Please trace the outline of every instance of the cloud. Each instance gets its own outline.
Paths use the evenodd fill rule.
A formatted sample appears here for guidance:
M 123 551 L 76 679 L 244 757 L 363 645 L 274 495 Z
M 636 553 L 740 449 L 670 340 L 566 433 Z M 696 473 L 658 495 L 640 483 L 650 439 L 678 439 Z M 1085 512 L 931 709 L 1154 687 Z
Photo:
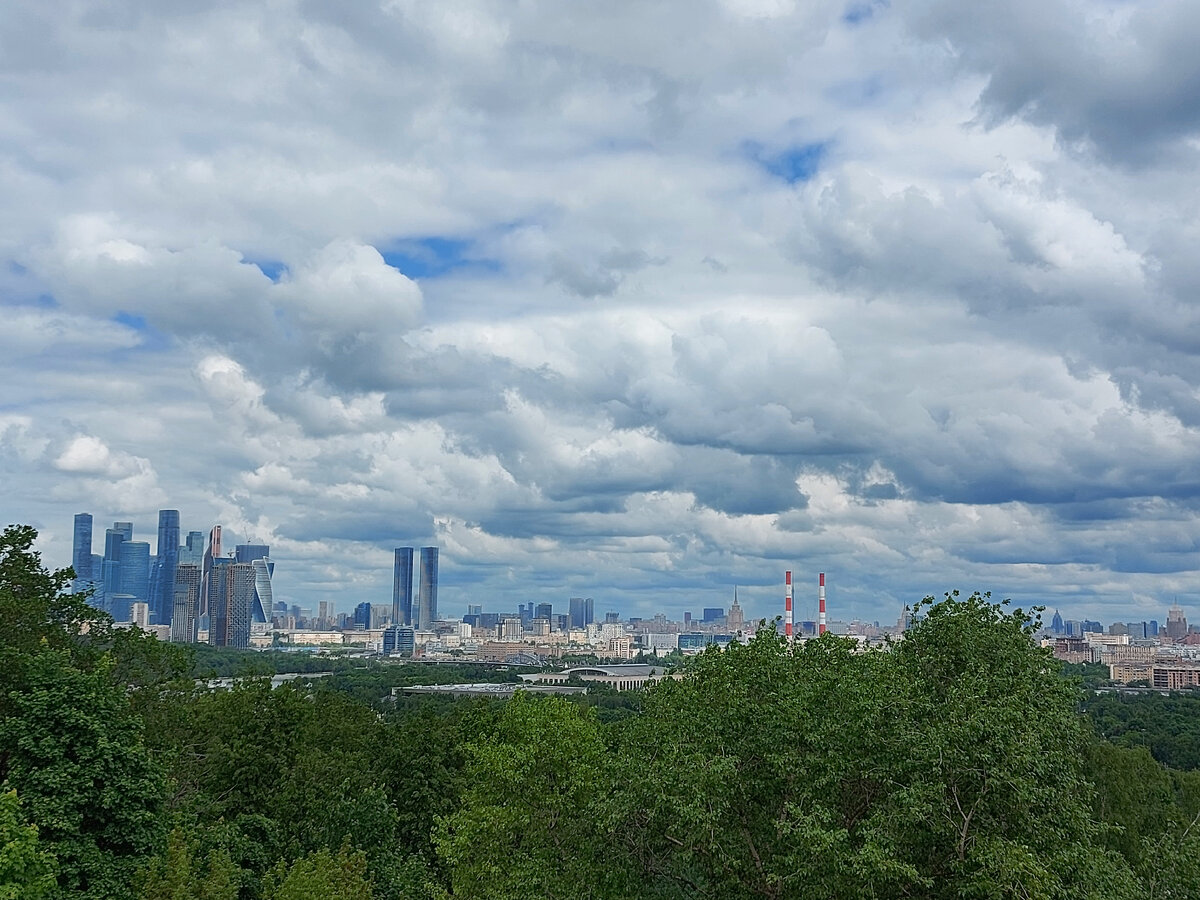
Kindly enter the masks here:
M 753 617 L 776 611 L 782 570 L 828 571 L 838 614 L 893 620 L 905 601 L 949 587 L 985 587 L 1100 617 L 1194 588 L 1200 406 L 1195 208 L 1197 14 L 1187 2 L 858 5 L 765 1 L 638 5 L 491 4 L 259 5 L 237 1 L 204 8 L 118 3 L 62 10 L 17 2 L 0 37 L 8 77 L 0 94 L 0 315 L 0 466 L 9 514 L 43 528 L 48 559 L 69 560 L 69 516 L 128 517 L 148 535 L 158 503 L 181 509 L 186 527 L 271 540 L 280 598 L 387 601 L 391 546 L 440 542 L 446 609 L 479 599 L 494 607 L 584 593 L 629 614 L 727 604 L 734 583 Z

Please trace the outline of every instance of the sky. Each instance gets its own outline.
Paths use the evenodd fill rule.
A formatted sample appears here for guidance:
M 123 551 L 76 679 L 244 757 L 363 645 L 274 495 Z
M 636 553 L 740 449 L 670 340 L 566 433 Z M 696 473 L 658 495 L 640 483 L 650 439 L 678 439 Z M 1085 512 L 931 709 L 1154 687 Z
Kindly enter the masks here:
M 473 602 L 496 611 L 583 595 L 627 617 L 728 605 L 735 590 L 751 618 L 781 614 L 784 569 L 795 571 L 798 619 L 815 615 L 817 572 L 828 573 L 830 618 L 895 621 L 905 603 L 956 588 L 1105 620 L 1160 619 L 1174 598 L 1200 616 L 1200 53 L 1200 5 L 1190 0 L 803 0 L 248 2 L 8 2 L 0 49 L 0 519 L 35 525 L 47 564 L 69 565 L 72 515 L 91 511 L 98 531 L 120 518 L 153 543 L 158 508 L 180 509 L 183 527 L 271 544 L 277 597 L 305 606 L 390 601 L 392 547 L 441 547 L 441 611 L 454 615 Z

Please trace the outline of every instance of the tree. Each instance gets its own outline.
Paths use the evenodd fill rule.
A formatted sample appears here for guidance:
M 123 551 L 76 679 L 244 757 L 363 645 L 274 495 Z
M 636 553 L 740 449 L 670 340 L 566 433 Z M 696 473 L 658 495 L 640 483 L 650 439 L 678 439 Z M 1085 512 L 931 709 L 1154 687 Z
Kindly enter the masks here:
M 345 845 L 334 854 L 325 848 L 296 860 L 291 865 L 281 862 L 264 879 L 262 900 L 372 900 L 372 884 L 367 875 L 366 856 L 361 852 L 353 852 Z
M 17 793 L 11 790 L 0 793 L 0 900 L 38 900 L 49 895 L 55 885 L 55 859 L 39 845 L 37 826 L 26 824 L 21 817 Z
M 612 836 L 605 833 L 605 802 L 612 788 L 606 748 L 593 712 L 556 697 L 535 697 L 520 691 L 505 707 L 492 732 L 468 745 L 468 785 L 459 809 L 439 822 L 435 840 L 440 856 L 448 870 L 454 895 L 466 897 L 521 900 L 532 897 L 579 898 L 622 896 L 622 874 L 604 850 Z
M 81 597 L 64 593 L 71 576 L 70 570 L 46 571 L 32 545 L 37 533 L 29 527 L 11 526 L 0 533 L 0 783 L 17 790 L 43 846 L 57 858 L 59 888 L 83 897 L 128 897 L 132 872 L 158 847 L 163 831 L 158 817 L 162 793 L 162 780 L 145 747 L 140 719 L 131 714 L 126 689 L 113 678 L 114 657 L 104 649 L 109 637 L 107 616 L 88 607 Z

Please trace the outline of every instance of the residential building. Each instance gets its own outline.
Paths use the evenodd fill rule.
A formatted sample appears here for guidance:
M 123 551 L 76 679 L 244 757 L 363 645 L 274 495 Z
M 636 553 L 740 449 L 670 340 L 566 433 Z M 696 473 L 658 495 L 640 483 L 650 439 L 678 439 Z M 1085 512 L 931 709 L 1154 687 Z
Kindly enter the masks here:
M 180 563 L 176 568 L 170 641 L 178 643 L 195 643 L 197 639 L 197 628 L 201 575 L 201 566 L 188 563 Z

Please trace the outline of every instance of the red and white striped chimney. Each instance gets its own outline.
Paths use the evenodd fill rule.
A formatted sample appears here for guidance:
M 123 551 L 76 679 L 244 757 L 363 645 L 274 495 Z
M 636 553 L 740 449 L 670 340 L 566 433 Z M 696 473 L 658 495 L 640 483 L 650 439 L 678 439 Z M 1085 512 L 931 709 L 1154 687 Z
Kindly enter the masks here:
M 818 596 L 819 602 L 818 633 L 823 635 L 826 631 L 826 605 L 825 574 L 820 572 L 819 577 L 819 592 Z
M 793 641 L 793 596 L 792 573 L 789 569 L 785 574 L 785 637 L 788 642 Z

